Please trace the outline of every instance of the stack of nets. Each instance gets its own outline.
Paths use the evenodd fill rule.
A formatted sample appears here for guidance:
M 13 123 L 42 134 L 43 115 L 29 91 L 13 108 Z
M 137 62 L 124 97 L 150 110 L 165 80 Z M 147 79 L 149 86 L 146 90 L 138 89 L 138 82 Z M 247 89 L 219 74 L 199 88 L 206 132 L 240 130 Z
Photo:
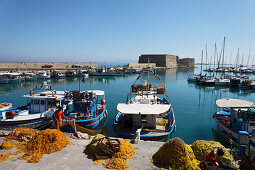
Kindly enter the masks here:
M 169 140 L 165 143 L 163 145 L 153 156 L 151 159 L 153 163 L 160 166 L 169 169 L 167 168 L 191 170 L 195 169 L 199 169 L 199 165 L 200 163 L 196 158 L 190 146 L 186 144 L 185 143 L 182 139 L 178 138 L 174 138 Z
M 109 169 L 115 169 L 124 170 L 128 169 L 129 165 L 126 165 L 126 161 L 130 159 L 131 159 L 135 149 L 137 149 L 136 147 L 127 141 L 123 140 L 120 140 L 120 151 L 117 152 L 113 154 L 111 158 L 105 160 L 104 164 L 104 168 L 105 167 Z M 98 147 L 97 146 L 101 138 L 106 137 L 103 135 L 99 134 L 95 136 L 91 142 L 86 148 L 86 152 L 85 152 L 88 156 L 90 158 L 94 160 L 94 164 L 98 164 L 98 163 L 103 160 L 96 160 L 95 155 L 95 153 L 100 153 L 101 151 L 102 150 Z
M 227 151 L 225 147 L 218 142 L 213 141 L 197 140 L 191 146 L 191 147 L 193 151 L 196 156 L 196 157 L 199 161 L 203 161 L 205 159 L 206 155 L 208 155 L 213 149 L 218 148 L 223 148 L 224 152 L 224 155 L 222 156 L 216 156 L 216 161 L 219 162 L 223 162 L 232 165 L 236 167 L 238 167 L 237 163 L 236 163 L 231 154 Z
M 58 130 L 54 129 L 48 129 L 41 131 L 39 131 L 31 129 L 26 129 L 18 128 L 20 129 L 16 129 L 5 139 L 8 140 L 17 140 L 21 142 L 17 143 L 5 142 L 0 146 L 4 149 L 9 149 L 13 147 L 17 147 L 18 151 L 16 152 L 5 154 L 1 154 L 0 157 L 0 162 L 7 160 L 9 156 L 16 155 L 22 153 L 26 153 L 18 158 L 27 160 L 27 162 L 31 163 L 35 163 L 40 161 L 44 154 L 48 154 L 62 150 L 65 147 L 70 143 L 63 133 Z
M 156 122 L 157 125 L 161 126 L 165 126 L 170 122 L 166 119 L 157 119 Z

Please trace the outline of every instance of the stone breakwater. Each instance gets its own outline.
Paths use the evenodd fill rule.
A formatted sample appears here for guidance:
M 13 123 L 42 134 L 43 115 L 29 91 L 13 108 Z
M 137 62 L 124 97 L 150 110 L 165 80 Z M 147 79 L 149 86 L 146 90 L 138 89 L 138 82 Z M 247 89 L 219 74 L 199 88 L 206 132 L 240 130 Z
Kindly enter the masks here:
M 13 70 L 31 70 L 36 69 L 34 70 L 41 69 L 43 68 L 41 67 L 46 65 L 50 65 L 54 66 L 50 69 L 72 69 L 72 66 L 75 65 L 83 67 L 97 67 L 99 66 L 95 63 L 91 62 L 92 63 L 79 62 L 75 63 L 74 61 L 73 63 L 67 62 L 0 62 L 0 70 L 6 71 Z M 45 69 L 47 69 L 46 67 Z

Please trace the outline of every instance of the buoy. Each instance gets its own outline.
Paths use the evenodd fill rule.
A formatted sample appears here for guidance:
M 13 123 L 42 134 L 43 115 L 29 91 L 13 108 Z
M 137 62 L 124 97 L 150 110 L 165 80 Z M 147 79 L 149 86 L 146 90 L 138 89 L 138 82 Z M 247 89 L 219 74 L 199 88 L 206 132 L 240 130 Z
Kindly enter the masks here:
M 56 93 L 56 90 L 53 90 L 52 92 L 52 96 L 55 97 Z
M 32 89 L 30 89 L 29 94 L 30 96 L 34 95 L 34 90 Z
M 101 104 L 104 105 L 105 105 L 106 101 L 107 103 L 106 99 L 102 98 L 101 100 Z

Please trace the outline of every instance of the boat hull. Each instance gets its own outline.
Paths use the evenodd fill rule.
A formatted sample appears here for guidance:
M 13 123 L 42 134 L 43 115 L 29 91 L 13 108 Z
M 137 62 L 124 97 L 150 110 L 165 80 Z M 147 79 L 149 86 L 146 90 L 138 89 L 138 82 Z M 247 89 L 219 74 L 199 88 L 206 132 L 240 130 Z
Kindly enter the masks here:
M 107 115 L 107 113 L 106 108 L 101 114 L 96 117 L 91 119 L 81 120 L 76 120 L 76 122 L 75 123 L 80 126 L 88 129 L 93 129 L 97 127 Z

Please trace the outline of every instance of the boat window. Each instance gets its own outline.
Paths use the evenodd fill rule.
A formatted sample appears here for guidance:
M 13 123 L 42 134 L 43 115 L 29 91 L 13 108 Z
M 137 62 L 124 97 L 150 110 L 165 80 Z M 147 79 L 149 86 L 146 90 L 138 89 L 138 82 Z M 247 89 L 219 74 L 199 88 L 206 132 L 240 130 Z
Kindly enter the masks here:
M 45 101 L 43 100 L 41 100 L 41 105 L 44 105 L 45 103 Z
M 34 104 L 39 104 L 39 100 L 35 99 L 34 102 Z
M 48 100 L 48 104 L 49 106 L 52 105 L 52 101 L 50 100 Z
M 254 161 L 255 151 L 255 147 L 252 145 L 250 145 L 250 160 Z
M 34 100 L 32 98 L 30 102 L 32 104 L 34 104 Z

